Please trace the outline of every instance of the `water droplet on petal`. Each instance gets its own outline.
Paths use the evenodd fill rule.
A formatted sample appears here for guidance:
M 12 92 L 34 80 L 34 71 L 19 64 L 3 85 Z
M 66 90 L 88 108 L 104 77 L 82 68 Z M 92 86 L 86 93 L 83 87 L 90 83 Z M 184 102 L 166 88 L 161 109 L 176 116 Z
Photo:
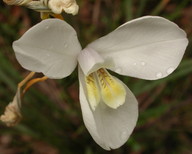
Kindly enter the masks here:
M 168 73 L 166 74 L 170 74 L 175 70 L 173 69 L 175 68 L 171 67 L 169 68 L 168 68 L 166 72 Z
M 156 75 L 157 78 L 161 78 L 163 76 L 161 72 L 158 72 Z
M 147 64 L 145 62 L 141 62 L 141 65 L 144 66 Z
M 136 62 L 132 64 L 135 66 L 138 64 Z
M 127 138 L 127 132 L 125 131 L 123 131 L 120 136 L 121 139 L 123 140 Z

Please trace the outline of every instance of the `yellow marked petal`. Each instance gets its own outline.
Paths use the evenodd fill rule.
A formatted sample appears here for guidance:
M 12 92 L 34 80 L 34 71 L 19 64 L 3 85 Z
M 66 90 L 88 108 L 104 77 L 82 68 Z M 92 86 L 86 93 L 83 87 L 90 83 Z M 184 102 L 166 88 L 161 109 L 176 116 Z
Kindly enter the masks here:
M 95 110 L 100 101 L 100 95 L 96 79 L 94 76 L 93 72 L 91 75 L 90 73 L 90 75 L 86 77 L 85 82 L 86 80 L 87 94 L 90 105 L 93 111 L 94 110 Z
M 104 69 L 100 69 L 97 71 L 97 75 L 98 77 L 99 83 L 101 90 L 101 96 L 105 104 L 114 109 L 118 108 L 121 105 L 125 103 L 126 93 L 126 91 L 124 87 L 118 80 L 114 78 Z

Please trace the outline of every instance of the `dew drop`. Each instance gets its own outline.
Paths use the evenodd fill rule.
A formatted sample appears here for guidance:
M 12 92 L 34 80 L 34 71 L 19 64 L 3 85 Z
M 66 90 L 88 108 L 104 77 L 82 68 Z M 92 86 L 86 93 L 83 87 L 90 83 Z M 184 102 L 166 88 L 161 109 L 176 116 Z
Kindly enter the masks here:
M 144 66 L 147 64 L 145 62 L 141 62 L 141 65 Z
M 168 68 L 166 72 L 168 73 L 166 74 L 170 74 L 175 70 L 173 69 L 175 68 L 171 67 L 169 68 Z
M 157 78 L 161 78 L 162 77 L 162 73 L 160 72 L 159 71 L 156 75 Z
M 136 62 L 132 64 L 135 66 L 138 64 Z
M 127 132 L 125 131 L 123 131 L 120 136 L 122 140 L 123 140 L 127 138 Z

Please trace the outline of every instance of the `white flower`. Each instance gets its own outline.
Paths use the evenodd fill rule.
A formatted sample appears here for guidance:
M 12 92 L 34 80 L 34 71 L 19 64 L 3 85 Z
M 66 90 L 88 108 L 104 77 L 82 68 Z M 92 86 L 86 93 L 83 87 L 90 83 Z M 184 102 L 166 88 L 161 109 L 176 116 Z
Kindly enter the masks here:
M 76 0 L 49 0 L 48 3 L 49 8 L 56 14 L 60 14 L 64 11 L 67 13 L 75 15 L 78 13 L 79 7 L 76 2 Z
M 55 79 L 60 79 L 70 75 L 75 68 L 78 61 L 79 65 L 80 99 L 84 122 L 87 128 L 95 141 L 102 147 L 107 150 L 114 149 L 119 147 L 126 142 L 135 127 L 138 116 L 138 105 L 136 99 L 128 87 L 119 80 L 108 73 L 106 69 L 113 71 L 120 74 L 144 79 L 153 80 L 159 79 L 165 77 L 175 70 L 179 64 L 183 56 L 186 47 L 188 43 L 185 32 L 172 22 L 160 17 L 147 16 L 133 20 L 122 25 L 112 32 L 105 36 L 89 44 L 86 48 L 82 50 L 75 31 L 71 26 L 64 21 L 56 19 L 51 19 L 45 20 L 28 30 L 19 40 L 14 42 L 13 46 L 18 62 L 26 69 L 36 72 L 41 72 L 47 77 Z

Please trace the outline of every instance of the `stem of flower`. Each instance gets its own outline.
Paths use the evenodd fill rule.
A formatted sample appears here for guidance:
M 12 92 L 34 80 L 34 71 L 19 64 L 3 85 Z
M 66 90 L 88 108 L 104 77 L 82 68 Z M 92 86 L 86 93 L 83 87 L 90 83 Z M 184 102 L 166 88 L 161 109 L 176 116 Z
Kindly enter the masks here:
M 35 74 L 35 72 L 30 72 L 29 76 L 28 74 L 26 78 L 23 78 L 25 79 L 21 81 L 18 85 L 19 90 L 26 82 L 28 82 Z
M 55 14 L 51 13 L 50 15 L 54 17 L 55 18 L 59 19 L 64 20 L 63 16 L 60 14 Z
M 22 92 L 22 96 L 20 97 L 23 97 L 27 90 L 34 84 L 38 82 L 40 82 L 44 81 L 48 79 L 48 77 L 44 76 L 45 77 L 37 78 L 33 79 L 28 82 L 25 87 L 23 91 Z

